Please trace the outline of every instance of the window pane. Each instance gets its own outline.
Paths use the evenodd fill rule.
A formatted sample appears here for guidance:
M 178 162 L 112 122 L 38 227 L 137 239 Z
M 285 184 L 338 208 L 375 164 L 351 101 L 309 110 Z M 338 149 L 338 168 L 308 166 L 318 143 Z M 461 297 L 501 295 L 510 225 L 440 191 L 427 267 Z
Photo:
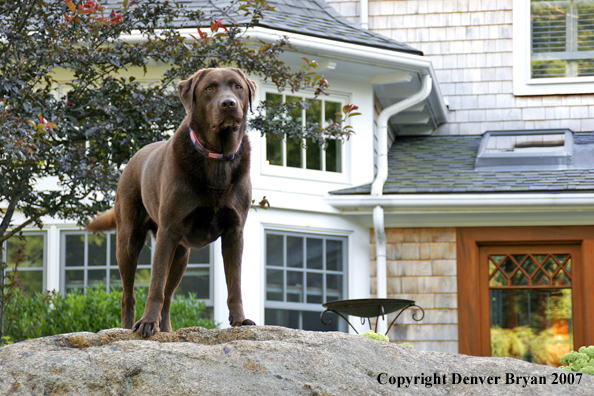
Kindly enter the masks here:
M 333 313 L 326 313 L 323 318 L 326 323 L 328 323 L 330 318 L 333 322 L 329 325 L 325 325 L 321 322 L 320 317 L 321 312 L 307 311 L 302 311 L 302 329 L 312 331 L 339 331 L 339 316 Z
M 66 292 L 72 291 L 74 289 L 84 290 L 84 270 L 66 270 L 65 273 L 65 280 Z
M 267 269 L 266 274 L 266 299 L 269 301 L 284 301 L 284 281 L 283 277 L 284 271 L 280 270 Z
M 107 284 L 107 271 L 102 269 L 103 270 L 90 270 L 89 269 L 87 277 L 88 276 L 87 286 L 90 287 L 94 287 L 95 285 L 102 284 L 105 288 Z
M 117 266 L 116 251 L 117 251 L 116 240 L 117 242 L 116 234 L 111 232 L 110 237 L 110 266 Z
M 20 251 L 21 258 L 18 263 L 18 268 L 43 268 L 44 243 L 44 239 L 43 235 L 28 235 L 21 238 L 16 237 L 10 238 L 7 242 L 7 261 L 6 259 L 7 264 L 10 268 L 14 268 L 17 258 L 19 250 L 22 248 L 21 253 Z
M 342 173 L 342 154 L 341 152 L 342 148 L 342 144 L 341 140 L 333 139 L 328 139 L 326 142 L 326 171 Z
M 195 293 L 198 299 L 210 299 L 210 273 L 209 268 L 193 268 L 189 267 L 186 271 L 179 285 L 174 294 L 187 296 L 191 293 Z
M 342 108 L 341 103 L 335 102 L 326 101 L 325 104 L 325 122 L 327 123 L 336 122 L 340 120 L 341 118 L 341 112 Z
M 270 325 L 281 326 L 290 328 L 299 329 L 299 311 L 272 309 L 267 308 L 265 311 L 265 324 Z
M 319 304 L 323 303 L 323 273 L 307 273 L 307 303 L 319 303 Z
M 107 239 L 105 234 L 88 234 L 88 266 L 103 266 L 107 265 Z
M 492 356 L 512 357 L 536 363 L 559 366 L 561 357 L 573 349 L 572 308 L 572 289 L 498 289 L 490 291 L 491 299 L 491 342 Z
M 323 239 L 307 238 L 307 269 L 316 269 L 323 270 Z
M 322 170 L 322 148 L 319 142 L 317 142 L 311 139 L 306 139 L 306 169 Z M 306 110 L 306 122 L 309 124 L 317 124 L 322 127 L 322 102 L 319 100 L 314 100 Z
M 65 263 L 66 267 L 77 266 L 84 266 L 84 256 L 85 234 L 79 235 L 65 235 L 66 242 Z
M 275 165 L 283 165 L 282 151 L 282 147 L 283 141 L 281 137 L 270 135 L 266 135 L 266 159 L 268 164 Z M 267 107 L 271 109 L 277 106 L 282 103 L 282 95 L 280 94 L 267 93 L 266 95 Z
M 532 0 L 531 4 L 532 34 L 532 78 L 576 77 L 593 75 L 591 50 L 594 50 L 594 4 L 590 1 L 540 1 Z
M 306 122 L 309 123 L 313 123 L 322 124 L 322 102 L 319 100 L 314 100 L 314 101 L 310 103 L 308 108 L 306 110 Z
M 287 271 L 287 302 L 303 302 L 303 288 L 304 284 L 303 277 L 303 272 Z
M 43 271 L 39 270 L 31 270 L 29 271 L 19 271 L 19 278 L 24 288 L 24 291 L 29 297 L 38 292 L 40 293 L 44 291 L 43 288 Z
M 284 262 L 283 258 L 284 254 L 284 249 L 283 236 L 274 234 L 266 234 L 266 266 L 276 266 L 280 267 L 284 266 Z
M 151 265 L 152 262 L 151 257 L 151 251 L 152 241 L 150 237 L 149 237 L 145 243 L 145 245 L 142 250 L 139 257 L 138 264 L 139 265 Z
M 266 137 L 266 158 L 267 164 L 272 165 L 278 165 L 282 166 L 283 164 L 282 150 L 283 140 L 280 136 L 268 135 Z
M 299 139 L 293 139 L 287 138 L 286 146 L 287 156 L 287 166 L 292 167 L 303 168 L 302 154 L 302 150 L 303 142 Z M 301 106 L 298 106 L 290 112 L 290 119 L 298 124 L 302 125 L 303 121 L 302 109 Z M 296 103 L 302 101 L 302 98 L 298 97 L 290 96 L 286 96 L 286 103 Z
M 189 264 L 209 264 L 210 262 L 210 250 L 209 246 L 207 246 L 203 248 L 198 250 L 192 248 L 190 254 L 189 259 Z
M 336 301 L 342 299 L 342 279 L 343 279 L 342 275 L 335 275 L 327 274 L 326 277 L 326 302 Z
M 306 168 L 314 170 L 322 170 L 322 147 L 319 142 L 313 140 L 308 138 L 306 141 L 307 150 L 306 148 Z
M 305 238 L 299 237 L 287 236 L 287 267 L 294 267 L 303 268 L 303 239 Z
M 109 269 L 110 277 L 110 288 L 111 288 L 115 287 L 120 289 L 121 291 L 122 285 L 120 274 L 118 269 L 113 267 Z
M 289 114 L 290 118 L 290 120 L 295 122 L 298 124 L 302 124 L 303 122 L 303 110 L 301 106 L 297 105 L 296 107 L 291 110 Z M 291 96 L 287 96 L 286 98 L 286 102 L 287 104 L 298 103 L 302 101 L 302 97 Z
M 342 248 L 342 241 L 330 240 L 326 240 L 326 269 L 333 271 L 343 271 L 342 263 L 343 259 Z
M 141 287 L 145 288 L 149 288 L 150 284 L 151 274 L 151 270 L 147 268 L 143 268 L 145 269 L 138 269 L 136 273 L 135 280 L 135 288 L 139 288 Z
M 286 142 L 287 152 L 287 167 L 293 167 L 302 168 L 302 140 L 298 139 L 287 138 L 287 144 Z

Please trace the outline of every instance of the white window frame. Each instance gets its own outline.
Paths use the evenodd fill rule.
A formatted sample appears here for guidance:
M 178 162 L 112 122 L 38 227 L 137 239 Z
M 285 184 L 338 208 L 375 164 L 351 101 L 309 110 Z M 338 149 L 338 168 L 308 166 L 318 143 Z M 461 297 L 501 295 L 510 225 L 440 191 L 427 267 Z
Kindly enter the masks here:
M 594 93 L 594 77 L 575 77 L 553 78 L 543 78 L 535 79 L 531 78 L 531 42 L 532 42 L 530 18 L 531 14 L 529 0 L 513 0 L 513 91 L 514 95 L 542 95 L 565 94 L 575 94 Z
M 111 264 L 111 235 L 116 233 L 113 231 L 105 233 L 107 237 L 106 255 L 107 261 L 105 265 L 94 267 L 89 267 L 86 262 L 87 258 L 88 240 L 85 236 L 85 262 L 82 266 L 66 267 L 66 235 L 90 235 L 87 231 L 81 230 L 63 230 L 60 234 L 60 290 L 66 293 L 66 270 L 84 270 L 84 288 L 88 283 L 87 278 L 89 269 L 94 270 L 119 270 L 117 265 Z M 214 301 L 214 275 L 213 271 L 214 251 L 212 243 L 209 247 L 209 299 L 199 299 L 204 302 L 207 307 L 213 307 Z M 154 249 L 150 246 L 151 261 L 151 265 L 139 265 L 139 269 L 150 269 L 152 274 L 152 264 L 154 253 Z M 203 264 L 189 264 L 186 270 L 192 268 L 207 267 Z M 110 289 L 110 277 L 107 277 L 107 283 L 106 288 Z M 154 238 L 151 237 L 150 244 L 154 246 Z
M 267 157 L 266 136 L 262 136 L 260 140 L 261 153 L 261 174 L 265 176 L 274 176 L 286 178 L 342 184 L 348 184 L 350 180 L 349 169 L 347 160 L 350 156 L 349 143 L 350 140 L 344 140 L 341 145 L 341 166 L 342 172 L 335 172 L 319 170 L 289 167 L 285 165 L 268 165 L 266 157 Z M 263 84 L 261 91 L 262 100 L 266 100 L 266 93 L 294 96 L 299 96 L 308 99 L 313 99 L 314 95 L 310 93 L 294 92 L 279 92 L 275 85 Z M 321 100 L 339 102 L 343 106 L 348 103 L 351 95 L 346 93 L 328 91 L 330 95 L 317 98 Z M 283 147 L 283 157 L 286 162 L 286 143 Z
M 267 300 L 267 270 L 269 269 L 266 256 L 266 240 L 268 234 L 282 235 L 283 237 L 292 236 L 306 238 L 320 238 L 324 240 L 329 239 L 341 240 L 343 245 L 342 294 L 342 300 L 349 298 L 349 278 L 348 280 L 350 266 L 349 245 L 349 235 L 338 232 L 327 232 L 324 230 L 315 231 L 309 230 L 306 231 L 298 227 L 294 228 L 281 227 L 272 225 L 264 225 L 263 230 L 263 281 L 264 321 L 266 309 L 273 309 L 293 311 L 304 311 L 320 313 L 321 314 L 324 310 L 321 303 L 308 303 L 305 301 L 306 297 L 305 284 L 304 287 L 304 302 L 297 302 L 277 301 Z M 338 332 L 339 331 L 348 333 L 347 323 L 340 320 Z M 307 267 L 302 268 L 296 268 L 295 270 L 304 273 L 304 280 L 308 271 Z M 326 274 L 328 269 L 311 271 L 313 272 Z M 283 268 L 286 273 L 288 267 L 284 266 L 282 267 L 271 267 L 272 269 L 277 268 Z M 287 288 L 286 279 L 283 287 Z M 327 285 L 324 284 L 324 290 Z
M 42 271 L 42 288 L 41 292 L 47 291 L 47 278 L 48 256 L 48 237 L 46 231 L 23 231 L 21 235 L 25 237 L 30 236 L 37 236 L 41 235 L 43 238 L 43 263 L 42 267 L 26 268 L 18 268 L 18 271 Z M 1 252 L 2 256 L 0 257 L 0 261 L 7 262 L 8 260 L 7 241 L 4 241 L 2 246 L 3 248 Z M 13 270 L 10 268 L 5 268 L 4 273 L 0 273 L 0 276 L 5 276 L 6 273 Z M 8 239 L 14 238 L 18 240 L 18 234 Z

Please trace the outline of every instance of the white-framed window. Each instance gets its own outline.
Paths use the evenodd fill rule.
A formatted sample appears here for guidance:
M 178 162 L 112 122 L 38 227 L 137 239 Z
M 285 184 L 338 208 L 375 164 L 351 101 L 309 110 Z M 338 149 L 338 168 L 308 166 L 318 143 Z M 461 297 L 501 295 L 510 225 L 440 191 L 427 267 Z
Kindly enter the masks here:
M 346 322 L 335 314 L 325 315 L 323 319 L 332 318 L 332 324 L 326 327 L 320 320 L 320 315 L 324 310 L 322 303 L 345 299 L 347 287 L 347 237 L 265 230 L 266 285 L 265 302 L 265 324 L 306 330 L 327 331 L 346 331 Z
M 514 0 L 513 16 L 514 30 L 513 40 L 514 62 L 514 95 L 528 95 L 590 93 L 594 93 L 594 0 L 564 0 L 560 1 L 538 0 Z
M 264 136 L 262 149 L 263 155 L 262 174 L 315 180 L 343 182 L 346 180 L 346 171 L 347 157 L 346 142 L 339 139 L 326 139 L 324 146 L 310 139 L 302 140 L 269 136 Z M 338 95 L 330 95 L 315 100 L 305 109 L 296 108 L 290 115 L 291 118 L 304 126 L 308 123 L 317 123 L 321 126 L 327 126 L 329 122 L 337 121 L 340 117 L 335 113 L 342 113 L 342 109 L 346 102 L 346 97 Z M 289 93 L 266 92 L 266 99 L 269 107 L 279 103 L 287 103 L 305 101 L 313 98 L 297 93 L 293 94 Z
M 5 272 L 13 270 L 18 259 L 19 251 L 20 250 L 21 259 L 18 263 L 19 279 L 27 295 L 31 295 L 37 292 L 44 292 L 46 288 L 47 246 L 47 237 L 45 232 L 40 231 L 38 232 L 24 232 L 21 237 L 14 236 L 4 242 L 2 253 L 2 260 L 6 263 L 8 267 Z
M 116 235 L 114 231 L 103 234 L 93 234 L 83 231 L 64 231 L 61 235 L 61 267 L 62 271 L 61 282 L 61 290 L 70 291 L 101 284 L 108 290 L 113 286 L 121 286 L 121 280 L 116 258 Z M 182 281 L 174 293 L 186 295 L 193 293 L 208 306 L 212 307 L 213 301 L 212 248 L 209 246 L 199 250 L 191 250 L 188 266 Z M 148 288 L 150 284 L 153 249 L 153 239 L 149 237 L 140 255 L 136 272 L 135 287 L 143 287 Z

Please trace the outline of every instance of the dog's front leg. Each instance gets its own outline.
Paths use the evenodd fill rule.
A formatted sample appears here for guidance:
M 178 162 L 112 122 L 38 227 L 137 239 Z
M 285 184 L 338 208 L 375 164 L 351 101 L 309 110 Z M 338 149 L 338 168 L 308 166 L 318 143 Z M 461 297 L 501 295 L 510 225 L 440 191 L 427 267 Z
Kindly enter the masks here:
M 144 313 L 141 319 L 134 325 L 133 330 L 139 333 L 143 337 L 147 337 L 159 331 L 159 324 L 161 320 L 161 312 L 165 298 L 164 291 L 170 267 L 172 263 L 177 246 L 181 240 L 181 236 L 176 235 L 159 228 L 156 237 L 156 243 L 152 267 L 151 281 L 145 309 Z
M 242 301 L 241 290 L 241 266 L 243 246 L 243 229 L 238 226 L 226 231 L 222 236 L 222 251 L 223 255 L 226 279 L 228 290 L 228 298 L 229 318 L 231 326 L 256 325 L 253 321 L 245 318 Z

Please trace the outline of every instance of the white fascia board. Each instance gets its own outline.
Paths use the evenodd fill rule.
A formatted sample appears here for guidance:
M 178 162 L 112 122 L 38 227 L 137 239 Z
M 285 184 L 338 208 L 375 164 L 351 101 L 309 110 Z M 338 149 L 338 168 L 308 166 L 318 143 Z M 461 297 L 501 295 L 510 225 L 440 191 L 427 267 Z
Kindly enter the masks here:
M 345 214 L 355 214 L 370 213 L 376 205 L 381 205 L 388 213 L 491 213 L 517 211 L 525 212 L 568 211 L 594 210 L 594 193 L 530 194 L 520 193 L 515 194 L 416 194 L 375 196 L 365 195 L 355 195 L 343 196 L 329 195 L 324 198 L 326 203 L 340 210 Z

